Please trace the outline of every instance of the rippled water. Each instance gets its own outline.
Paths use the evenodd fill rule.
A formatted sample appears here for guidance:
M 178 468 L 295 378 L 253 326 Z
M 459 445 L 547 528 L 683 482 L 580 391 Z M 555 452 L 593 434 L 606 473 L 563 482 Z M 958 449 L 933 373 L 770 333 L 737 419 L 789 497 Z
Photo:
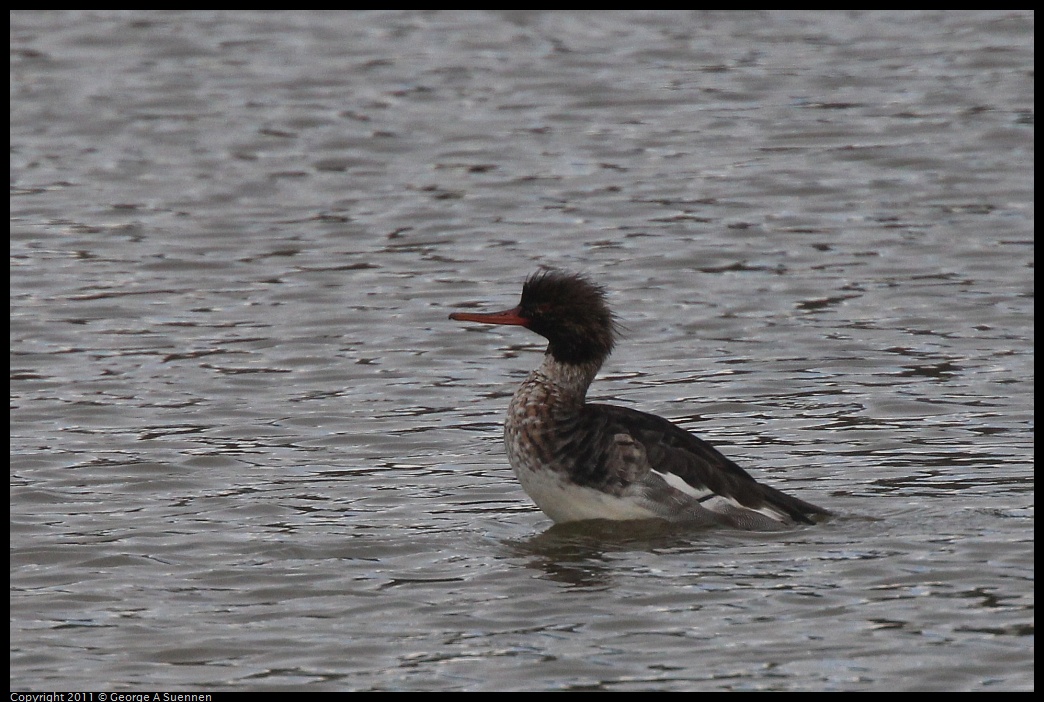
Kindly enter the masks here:
M 12 12 L 11 19 L 11 689 L 618 690 L 997 690 L 1033 688 L 1033 13 L 588 13 L 410 11 L 362 13 Z M 540 339 L 516 328 L 476 328 L 447 321 L 451 309 L 511 306 L 526 275 L 542 264 L 586 271 L 604 283 L 628 332 L 591 395 L 671 417 L 711 440 L 757 476 L 841 515 L 823 526 L 770 535 L 593 524 L 551 528 L 513 480 L 500 444 L 501 418 L 514 385 L 540 360 Z

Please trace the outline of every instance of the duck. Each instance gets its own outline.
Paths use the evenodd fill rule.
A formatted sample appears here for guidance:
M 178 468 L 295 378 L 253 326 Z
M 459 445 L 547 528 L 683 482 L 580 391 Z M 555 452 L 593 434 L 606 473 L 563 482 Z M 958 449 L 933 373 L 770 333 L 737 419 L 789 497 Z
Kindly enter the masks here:
M 547 268 L 538 271 L 525 280 L 518 305 L 500 312 L 452 312 L 450 320 L 524 327 L 548 340 L 542 363 L 527 376 L 512 396 L 504 425 L 504 440 L 508 461 L 519 483 L 540 510 L 556 524 L 598 520 L 624 521 L 655 520 L 698 526 L 716 526 L 751 531 L 773 531 L 814 524 L 833 513 L 759 481 L 709 443 L 666 418 L 628 407 L 587 401 L 588 389 L 616 345 L 620 324 L 608 305 L 606 289 L 583 274 Z

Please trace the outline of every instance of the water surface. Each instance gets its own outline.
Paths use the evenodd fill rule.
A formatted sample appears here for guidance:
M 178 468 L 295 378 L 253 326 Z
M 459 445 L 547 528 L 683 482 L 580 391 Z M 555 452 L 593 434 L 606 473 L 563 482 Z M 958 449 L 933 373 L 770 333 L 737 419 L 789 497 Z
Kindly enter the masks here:
M 1027 690 L 1033 688 L 1033 13 L 60 12 L 11 14 L 11 689 L 180 690 Z M 770 535 L 593 524 L 553 528 L 513 481 L 500 441 L 502 415 L 516 383 L 540 361 L 540 339 L 516 328 L 481 328 L 447 321 L 450 310 L 513 305 L 524 277 L 542 265 L 585 271 L 605 284 L 627 332 L 591 396 L 668 416 L 706 437 L 762 480 L 840 514 L 827 525 Z

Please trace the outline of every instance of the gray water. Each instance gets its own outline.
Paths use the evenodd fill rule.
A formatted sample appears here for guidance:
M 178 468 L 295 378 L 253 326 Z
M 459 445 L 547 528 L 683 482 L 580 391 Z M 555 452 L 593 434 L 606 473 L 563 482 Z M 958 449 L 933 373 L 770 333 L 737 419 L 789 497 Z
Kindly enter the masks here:
M 1033 16 L 1031 12 L 822 13 L 500 12 L 17 12 L 11 13 L 11 688 L 39 690 L 1028 690 L 1033 688 Z M 585 271 L 604 284 L 627 332 L 590 396 L 667 416 L 711 441 L 763 481 L 839 513 L 830 523 L 771 535 L 592 524 L 553 528 L 514 482 L 500 442 L 502 416 L 515 385 L 541 359 L 541 339 L 523 330 L 449 322 L 450 310 L 511 307 L 526 276 L 542 265 Z

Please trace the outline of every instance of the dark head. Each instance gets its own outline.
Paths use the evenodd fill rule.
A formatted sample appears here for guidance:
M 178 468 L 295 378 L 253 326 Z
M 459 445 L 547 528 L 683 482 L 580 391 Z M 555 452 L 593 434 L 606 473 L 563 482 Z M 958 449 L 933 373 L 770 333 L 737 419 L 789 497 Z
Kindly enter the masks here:
M 601 363 L 612 351 L 616 327 L 613 316 L 606 302 L 604 289 L 581 275 L 552 270 L 535 273 L 524 283 L 520 303 L 516 308 L 495 313 L 452 313 L 449 318 L 456 320 L 523 326 L 547 338 L 549 342 L 547 352 L 560 362 L 572 364 Z

